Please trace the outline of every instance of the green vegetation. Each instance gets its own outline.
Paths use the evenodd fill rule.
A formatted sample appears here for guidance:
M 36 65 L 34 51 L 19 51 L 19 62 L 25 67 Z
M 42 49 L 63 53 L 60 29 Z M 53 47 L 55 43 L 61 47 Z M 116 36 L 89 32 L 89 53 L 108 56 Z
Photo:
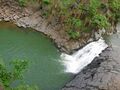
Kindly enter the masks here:
M 48 5 L 49 3 L 50 5 L 50 0 L 43 0 L 43 3 Z
M 111 19 L 116 22 L 116 21 L 120 20 L 120 0 L 109 0 L 109 5 L 110 11 Z
M 99 14 L 95 14 L 97 15 L 94 15 L 92 19 L 92 25 L 93 23 L 94 27 L 97 27 L 99 29 L 105 28 L 110 25 L 110 24 L 107 19 L 106 16 Z
M 76 31 L 68 30 L 68 35 L 69 33 L 70 38 L 74 39 L 78 39 L 80 37 L 80 33 Z
M 2 86 L 3 90 L 5 89 L 6 90 L 38 90 L 38 88 L 33 86 L 32 87 L 28 85 L 24 84 L 21 84 L 16 87 L 12 88 L 14 87 L 11 87 L 11 84 L 16 81 L 18 80 L 22 80 L 23 78 L 23 74 L 27 69 L 28 65 L 28 61 L 26 60 L 12 60 L 14 61 L 10 62 L 11 68 L 9 66 L 9 68 L 5 65 L 3 61 L 1 59 L 0 66 L 0 79 L 1 85 L 0 86 Z
M 21 6 L 25 6 L 27 2 L 27 0 L 18 0 L 18 1 L 20 5 Z
M 115 12 L 119 11 L 120 9 L 120 1 L 118 0 L 109 0 L 109 5 L 111 10 Z
M 42 7 L 41 13 L 42 11 L 43 17 L 44 15 L 46 19 L 47 17 L 48 22 L 50 22 L 54 19 L 56 19 L 56 22 L 59 22 L 59 24 L 64 25 L 64 29 L 62 26 L 62 29 L 66 31 L 70 37 L 70 38 L 74 39 L 78 39 L 79 36 L 80 38 L 81 32 L 89 31 L 87 30 L 93 31 L 91 30 L 96 30 L 104 28 L 107 29 L 110 25 L 110 23 L 117 21 L 120 17 L 120 0 L 101 0 L 35 0 L 33 1 L 38 2 L 40 3 L 40 7 Z M 24 1 L 28 1 L 26 0 L 21 0 Z

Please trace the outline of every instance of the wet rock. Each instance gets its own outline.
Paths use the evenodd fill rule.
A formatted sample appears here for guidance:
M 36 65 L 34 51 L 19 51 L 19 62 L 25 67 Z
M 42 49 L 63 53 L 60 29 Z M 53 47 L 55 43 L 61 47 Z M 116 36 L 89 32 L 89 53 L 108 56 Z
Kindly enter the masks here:
M 11 20 L 7 17 L 3 19 L 5 20 L 3 21 L 7 21 Z
M 62 90 L 120 90 L 120 63 L 117 62 L 120 62 L 120 61 L 116 62 L 116 59 L 115 61 L 111 54 L 112 50 L 112 49 L 109 48 L 103 52 L 100 56 L 100 57 L 95 58 L 95 60 L 78 74 L 72 81 L 65 86 Z
M 93 32 L 94 38 L 96 40 L 97 40 L 102 37 L 103 33 L 104 35 L 106 31 L 103 27 L 103 29 L 96 31 L 98 32 Z

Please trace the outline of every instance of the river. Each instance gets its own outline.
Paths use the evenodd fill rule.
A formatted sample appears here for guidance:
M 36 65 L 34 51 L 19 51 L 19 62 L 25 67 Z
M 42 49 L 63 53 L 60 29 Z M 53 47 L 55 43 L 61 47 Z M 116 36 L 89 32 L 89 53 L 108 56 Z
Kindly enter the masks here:
M 26 28 L 19 28 L 13 24 L 1 22 L 0 25 L 0 58 L 4 60 L 7 64 L 12 60 L 17 59 L 23 59 L 28 60 L 30 61 L 30 65 L 28 71 L 24 74 L 25 78 L 24 78 L 26 83 L 32 85 L 37 85 L 40 89 L 41 90 L 60 90 L 66 83 L 72 79 L 73 74 L 69 74 L 72 73 L 76 74 L 79 73 L 73 81 L 71 81 L 73 88 L 77 87 L 80 88 L 84 88 L 80 85 L 84 84 L 81 82 L 88 84 L 88 82 L 94 82 L 94 80 L 90 81 L 90 77 L 95 78 L 91 75 L 93 74 L 92 69 L 88 68 L 91 70 L 83 74 L 83 70 L 80 74 L 79 72 L 85 67 L 93 61 L 95 57 L 98 57 L 99 55 L 107 46 L 104 40 L 99 40 L 91 43 L 82 48 L 72 55 L 62 54 L 61 54 L 50 39 L 49 39 L 44 35 L 29 28 L 25 29 Z M 112 51 L 110 51 L 109 55 L 113 58 L 112 62 L 119 62 L 120 54 L 119 56 L 120 50 L 120 26 L 118 23 L 117 29 L 118 33 L 105 37 L 105 39 L 108 45 L 112 47 Z M 109 63 L 102 66 L 98 67 L 99 61 L 95 61 L 98 62 L 95 66 L 99 68 L 96 70 L 100 71 L 98 70 L 102 67 L 108 67 L 107 65 L 110 63 L 112 67 L 112 64 L 108 61 L 105 60 L 103 63 L 108 62 Z M 103 78 L 105 77 L 106 73 L 106 71 L 104 75 L 98 74 L 99 77 Z M 71 88 L 71 84 L 68 84 L 67 88 L 70 86 Z M 101 70 L 100 73 L 104 72 L 105 70 Z M 93 76 L 97 75 L 97 71 L 95 71 L 95 75 Z M 99 82 L 99 80 L 100 79 L 94 79 L 98 81 L 95 82 Z M 84 79 L 85 77 L 89 77 L 85 80 Z M 119 68 L 119 65 L 117 65 L 117 68 Z M 75 82 L 79 82 L 76 85 Z M 60 55 L 61 57 L 62 55 L 62 61 L 61 59 Z M 111 79 L 110 75 L 108 77 Z M 104 79 L 107 82 L 104 78 L 103 80 L 104 83 Z M 78 79 L 83 78 L 80 80 Z M 17 84 L 16 82 L 14 85 Z M 69 90 L 68 89 L 64 89 L 67 90 Z
M 71 75 L 63 72 L 64 68 L 64 66 L 60 64 L 59 59 L 60 61 L 60 54 L 61 54 L 55 46 L 50 39 L 49 39 L 44 35 L 29 28 L 25 29 L 23 28 L 19 28 L 16 26 L 10 23 L 6 23 L 2 22 L 0 24 L 0 58 L 1 58 L 7 63 L 15 59 L 23 59 L 28 60 L 30 61 L 30 65 L 27 72 L 24 75 L 26 83 L 30 85 L 37 85 L 40 89 L 41 90 L 58 90 L 64 86 L 66 82 L 67 82 L 71 79 Z

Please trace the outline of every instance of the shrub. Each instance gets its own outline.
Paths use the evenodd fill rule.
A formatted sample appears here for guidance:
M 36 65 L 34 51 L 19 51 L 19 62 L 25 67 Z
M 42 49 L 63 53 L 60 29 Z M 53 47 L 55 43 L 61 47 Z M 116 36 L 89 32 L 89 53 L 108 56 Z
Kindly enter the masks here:
M 89 3 L 88 10 L 90 15 L 93 16 L 96 14 L 97 14 L 98 10 L 99 9 L 101 4 L 100 0 L 90 0 L 90 5 Z
M 7 68 L 4 63 L 0 63 L 0 80 L 5 87 L 10 87 L 11 83 L 15 81 L 16 80 L 21 79 L 23 76 L 23 74 L 26 69 L 28 65 L 28 61 L 24 60 L 15 60 L 10 63 L 12 66 L 13 66 L 11 71 L 8 69 Z
M 25 84 L 24 85 L 22 84 L 18 85 L 18 86 L 13 88 L 12 86 L 11 88 L 11 85 L 14 81 L 19 80 L 23 80 L 23 74 L 27 69 L 28 65 L 28 61 L 26 60 L 13 60 L 12 63 L 11 61 L 9 65 L 13 66 L 10 68 L 12 69 L 8 69 L 8 68 L 1 59 L 0 64 L 0 78 L 1 86 L 6 90 L 40 90 L 38 88 L 34 86 L 30 86 Z
M 70 38 L 74 39 L 78 39 L 80 37 L 80 33 L 76 31 L 72 30 L 68 30 L 68 34 L 70 37 Z
M 120 11 L 120 0 L 109 0 L 109 3 L 110 9 L 117 13 L 120 13 L 117 11 Z
M 18 1 L 20 5 L 21 6 L 25 6 L 27 2 L 27 0 L 18 0 Z
M 92 22 L 93 26 L 99 28 L 99 29 L 106 28 L 111 24 L 109 23 L 107 18 L 106 17 L 106 16 L 100 14 L 96 14 L 92 19 Z
M 120 1 L 118 0 L 109 0 L 109 7 L 111 11 L 111 19 L 115 22 L 120 20 L 120 12 L 119 14 L 120 10 Z
M 81 27 L 82 23 L 83 22 L 79 19 L 73 18 L 72 20 L 74 27 L 79 28 Z
M 50 0 L 43 0 L 42 2 L 47 5 L 50 4 Z

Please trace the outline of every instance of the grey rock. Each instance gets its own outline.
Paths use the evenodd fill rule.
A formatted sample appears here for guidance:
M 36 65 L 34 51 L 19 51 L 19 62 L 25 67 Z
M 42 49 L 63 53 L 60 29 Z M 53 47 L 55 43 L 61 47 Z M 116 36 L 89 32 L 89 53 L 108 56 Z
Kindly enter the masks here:
M 107 48 L 108 49 L 104 51 L 100 56 L 100 57 L 95 58 L 93 62 L 84 69 L 77 75 L 76 76 L 72 81 L 67 84 L 66 85 L 62 90 L 120 90 L 120 63 L 117 63 L 120 62 L 118 59 L 116 63 L 116 60 L 113 59 L 111 54 L 112 50 L 113 49 Z

